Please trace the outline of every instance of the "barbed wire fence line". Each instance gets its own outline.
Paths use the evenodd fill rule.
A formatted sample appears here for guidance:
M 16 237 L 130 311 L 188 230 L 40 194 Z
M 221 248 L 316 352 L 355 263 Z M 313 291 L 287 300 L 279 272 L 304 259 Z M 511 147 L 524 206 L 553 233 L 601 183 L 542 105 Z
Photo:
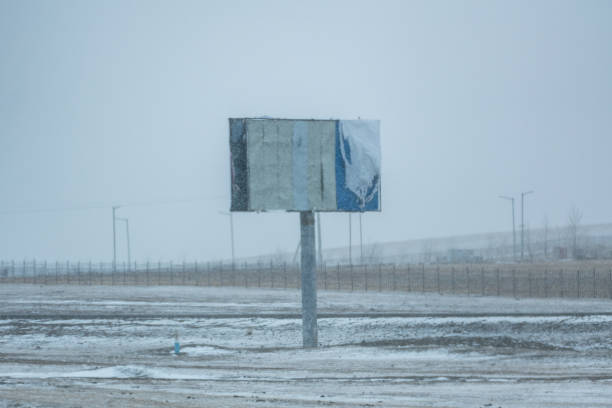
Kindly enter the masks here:
M 612 298 L 612 263 L 582 265 L 578 267 L 555 264 L 469 265 L 395 264 L 387 263 L 350 265 L 338 264 L 321 264 L 317 271 L 318 289 L 359 292 L 391 292 L 452 294 L 472 296 L 508 296 L 518 298 Z M 134 285 L 151 286 L 172 285 L 189 286 L 300 289 L 300 269 L 298 264 L 265 262 L 232 264 L 219 262 L 137 262 L 116 264 L 100 262 L 53 262 L 25 260 L 21 261 L 0 261 L 0 284 L 75 285 Z

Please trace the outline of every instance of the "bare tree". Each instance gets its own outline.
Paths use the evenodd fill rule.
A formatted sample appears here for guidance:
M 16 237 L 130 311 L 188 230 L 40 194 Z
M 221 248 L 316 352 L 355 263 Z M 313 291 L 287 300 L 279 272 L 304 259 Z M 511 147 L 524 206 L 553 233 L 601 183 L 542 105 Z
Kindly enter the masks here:
M 568 233 L 570 241 L 572 251 L 572 255 L 575 259 L 577 256 L 578 228 L 583 216 L 582 212 L 575 206 L 572 206 L 569 212 L 568 217 Z
M 279 248 L 277 248 L 275 252 L 270 258 L 273 264 L 278 265 L 282 265 L 283 263 L 288 261 L 290 255 Z

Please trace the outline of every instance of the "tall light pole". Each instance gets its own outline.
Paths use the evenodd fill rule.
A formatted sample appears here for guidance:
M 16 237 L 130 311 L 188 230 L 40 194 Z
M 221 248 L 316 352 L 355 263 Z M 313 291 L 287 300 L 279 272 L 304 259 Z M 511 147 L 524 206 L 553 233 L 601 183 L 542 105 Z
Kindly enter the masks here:
M 117 270 L 116 269 L 116 210 L 121 207 L 117 206 L 113 206 L 112 209 L 113 223 L 112 228 L 113 226 L 113 271 Z
M 514 197 L 503 196 L 499 196 L 500 198 L 511 201 L 512 207 L 512 221 L 513 241 L 513 259 L 516 260 L 516 241 L 515 220 L 515 201 Z
M 521 262 L 524 258 L 524 197 L 529 194 L 533 193 L 535 191 L 529 190 L 531 191 L 523 192 L 521 194 Z
M 352 220 L 351 215 L 352 215 L 349 211 L 348 215 L 349 219 L 349 265 L 353 266 L 352 265 Z
M 233 213 L 229 212 L 219 211 L 220 214 L 229 216 L 230 222 L 230 231 L 231 247 L 232 267 L 232 271 L 235 267 L 235 256 L 234 235 Z
M 125 222 L 126 228 L 127 248 L 128 268 L 129 271 L 131 268 L 131 248 L 130 244 L 129 223 L 129 219 L 125 218 L 116 217 L 116 220 Z
M 363 266 L 364 261 L 363 260 L 363 243 L 362 224 L 362 216 L 363 212 L 360 212 L 359 215 L 359 222 L 360 242 L 360 262 Z
M 318 249 L 318 260 L 319 268 L 323 267 L 322 247 L 321 236 L 321 229 L 320 212 L 316 213 L 317 234 L 318 246 L 317 251 Z

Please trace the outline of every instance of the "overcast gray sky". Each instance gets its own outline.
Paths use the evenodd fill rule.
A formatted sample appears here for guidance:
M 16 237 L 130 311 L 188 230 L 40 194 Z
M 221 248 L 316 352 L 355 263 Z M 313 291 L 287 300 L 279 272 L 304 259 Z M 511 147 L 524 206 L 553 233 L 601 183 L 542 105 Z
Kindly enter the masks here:
M 112 256 L 111 204 L 138 204 L 119 209 L 119 214 L 130 219 L 133 254 L 137 259 L 209 260 L 230 257 L 228 217 L 218 213 L 229 208 L 228 117 L 263 115 L 296 118 L 368 118 L 381 120 L 382 160 L 382 212 L 363 215 L 366 243 L 510 229 L 510 208 L 498 196 L 536 190 L 528 199 L 528 223 L 539 227 L 546 215 L 552 225 L 564 225 L 572 203 L 584 212 L 584 223 L 611 222 L 612 119 L 612 1 L 163 1 L 0 1 L 0 259 L 109 260 Z M 236 214 L 237 256 L 294 249 L 298 239 L 298 214 Z M 323 214 L 324 247 L 346 245 L 347 214 Z

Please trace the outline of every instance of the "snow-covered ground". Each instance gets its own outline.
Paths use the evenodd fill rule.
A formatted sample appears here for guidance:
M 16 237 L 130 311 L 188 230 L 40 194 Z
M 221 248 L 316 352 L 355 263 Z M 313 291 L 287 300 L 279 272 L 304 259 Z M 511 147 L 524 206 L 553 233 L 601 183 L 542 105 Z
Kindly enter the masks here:
M 65 407 L 88 406 L 147 407 L 166 406 L 203 407 L 370 406 L 415 407 L 608 407 L 612 405 L 612 301 L 546 299 L 518 300 L 506 298 L 445 296 L 427 294 L 319 292 L 319 349 L 302 350 L 299 292 L 292 290 L 264 290 L 235 288 L 55 286 L 9 285 L 0 288 L 0 407 Z M 182 353 L 173 354 L 174 337 L 178 333 Z

